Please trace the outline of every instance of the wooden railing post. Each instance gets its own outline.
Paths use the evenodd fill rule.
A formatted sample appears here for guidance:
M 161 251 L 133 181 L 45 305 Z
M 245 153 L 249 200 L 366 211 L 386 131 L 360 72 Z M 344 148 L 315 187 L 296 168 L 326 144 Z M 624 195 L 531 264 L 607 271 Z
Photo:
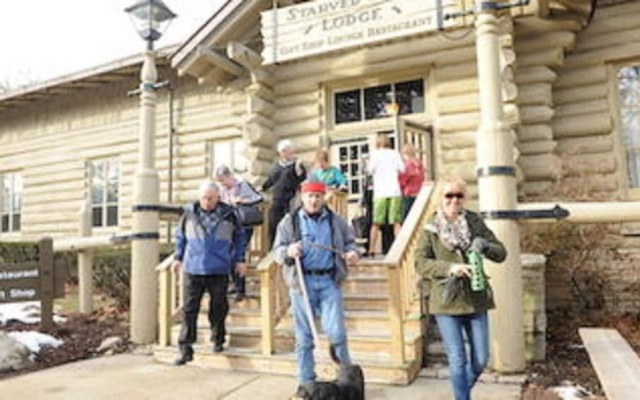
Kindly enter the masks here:
M 171 346 L 171 332 L 172 308 L 174 301 L 170 296 L 175 292 L 171 290 L 172 282 L 172 276 L 173 274 L 170 267 L 160 271 L 159 276 L 159 316 L 158 314 L 159 328 L 158 337 L 160 346 Z
M 171 332 L 174 309 L 176 299 L 175 294 L 176 280 L 175 278 L 176 272 L 170 267 L 174 260 L 173 254 L 163 260 L 155 269 L 158 274 L 159 295 L 158 308 L 158 343 L 162 346 L 167 346 L 171 345 Z
M 389 288 L 390 292 L 389 301 L 389 312 L 392 344 L 391 347 L 391 359 L 397 364 L 402 364 L 405 362 L 404 351 L 404 332 L 402 303 L 401 280 L 401 270 L 396 266 L 389 265 L 388 268 Z
M 270 355 L 274 353 L 275 347 L 275 330 L 273 302 L 271 283 L 272 283 L 272 275 L 275 271 L 270 264 L 268 267 L 260 271 L 260 289 L 261 295 L 260 299 L 261 307 L 262 350 L 262 355 Z
M 79 313 L 89 314 L 93 312 L 93 250 L 86 249 L 78 252 L 77 256 L 78 264 L 79 288 Z M 84 203 L 79 213 L 79 234 L 82 238 L 91 236 L 91 207 L 87 199 Z

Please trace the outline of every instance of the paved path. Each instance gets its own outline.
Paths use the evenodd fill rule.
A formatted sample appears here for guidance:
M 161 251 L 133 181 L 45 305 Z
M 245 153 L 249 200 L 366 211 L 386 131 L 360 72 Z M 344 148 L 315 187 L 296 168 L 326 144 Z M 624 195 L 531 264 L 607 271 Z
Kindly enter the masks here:
M 35 400 L 138 400 L 201 399 L 240 400 L 284 400 L 289 398 L 296 389 L 295 379 L 291 377 L 186 367 L 176 367 L 157 363 L 149 356 L 127 354 L 73 363 L 0 381 L 0 399 Z M 367 400 L 398 399 L 423 400 L 451 400 L 448 380 L 420 377 L 409 387 L 367 385 Z M 519 398 L 520 386 L 516 384 L 503 384 L 479 383 L 474 389 L 473 400 L 513 400 Z

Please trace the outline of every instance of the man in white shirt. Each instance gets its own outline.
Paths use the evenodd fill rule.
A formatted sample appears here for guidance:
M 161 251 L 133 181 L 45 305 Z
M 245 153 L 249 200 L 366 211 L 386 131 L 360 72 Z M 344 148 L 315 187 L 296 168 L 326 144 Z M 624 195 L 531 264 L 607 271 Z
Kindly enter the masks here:
M 385 135 L 380 134 L 376 140 L 376 150 L 372 153 L 370 161 L 367 168 L 369 173 L 373 175 L 373 223 L 370 234 L 370 253 L 375 253 L 380 226 L 386 224 L 393 224 L 395 235 L 399 233 L 402 214 L 402 194 L 399 182 L 399 174 L 404 171 L 404 163 L 399 153 L 391 148 L 389 138 Z

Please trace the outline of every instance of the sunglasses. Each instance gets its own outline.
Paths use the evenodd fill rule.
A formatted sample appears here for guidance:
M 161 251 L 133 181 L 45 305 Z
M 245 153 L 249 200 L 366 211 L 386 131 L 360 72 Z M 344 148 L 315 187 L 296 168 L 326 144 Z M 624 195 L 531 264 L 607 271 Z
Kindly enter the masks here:
M 455 193 L 448 193 L 444 194 L 444 197 L 447 199 L 451 199 L 455 198 L 460 199 L 464 199 L 465 196 L 464 193 L 457 192 Z

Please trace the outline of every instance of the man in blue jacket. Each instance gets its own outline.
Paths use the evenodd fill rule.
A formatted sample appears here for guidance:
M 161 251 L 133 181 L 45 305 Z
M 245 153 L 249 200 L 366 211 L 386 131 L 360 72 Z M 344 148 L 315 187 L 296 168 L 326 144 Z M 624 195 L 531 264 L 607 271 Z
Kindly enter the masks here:
M 237 218 L 234 208 L 219 201 L 219 188 L 215 182 L 205 181 L 199 187 L 199 201 L 185 207 L 184 213 L 176 232 L 175 254 L 173 268 L 177 269 L 184 268 L 186 288 L 186 300 L 182 310 L 182 328 L 178 340 L 180 356 L 175 362 L 176 365 L 182 365 L 193 360 L 193 344 L 196 340 L 198 315 L 202 298 L 205 291 L 209 292 L 210 299 L 208 315 L 212 331 L 211 340 L 214 344 L 213 352 L 222 352 L 225 339 L 225 321 L 229 308 L 228 300 L 226 295 L 229 275 L 232 267 L 242 277 L 246 272 L 244 231 Z

